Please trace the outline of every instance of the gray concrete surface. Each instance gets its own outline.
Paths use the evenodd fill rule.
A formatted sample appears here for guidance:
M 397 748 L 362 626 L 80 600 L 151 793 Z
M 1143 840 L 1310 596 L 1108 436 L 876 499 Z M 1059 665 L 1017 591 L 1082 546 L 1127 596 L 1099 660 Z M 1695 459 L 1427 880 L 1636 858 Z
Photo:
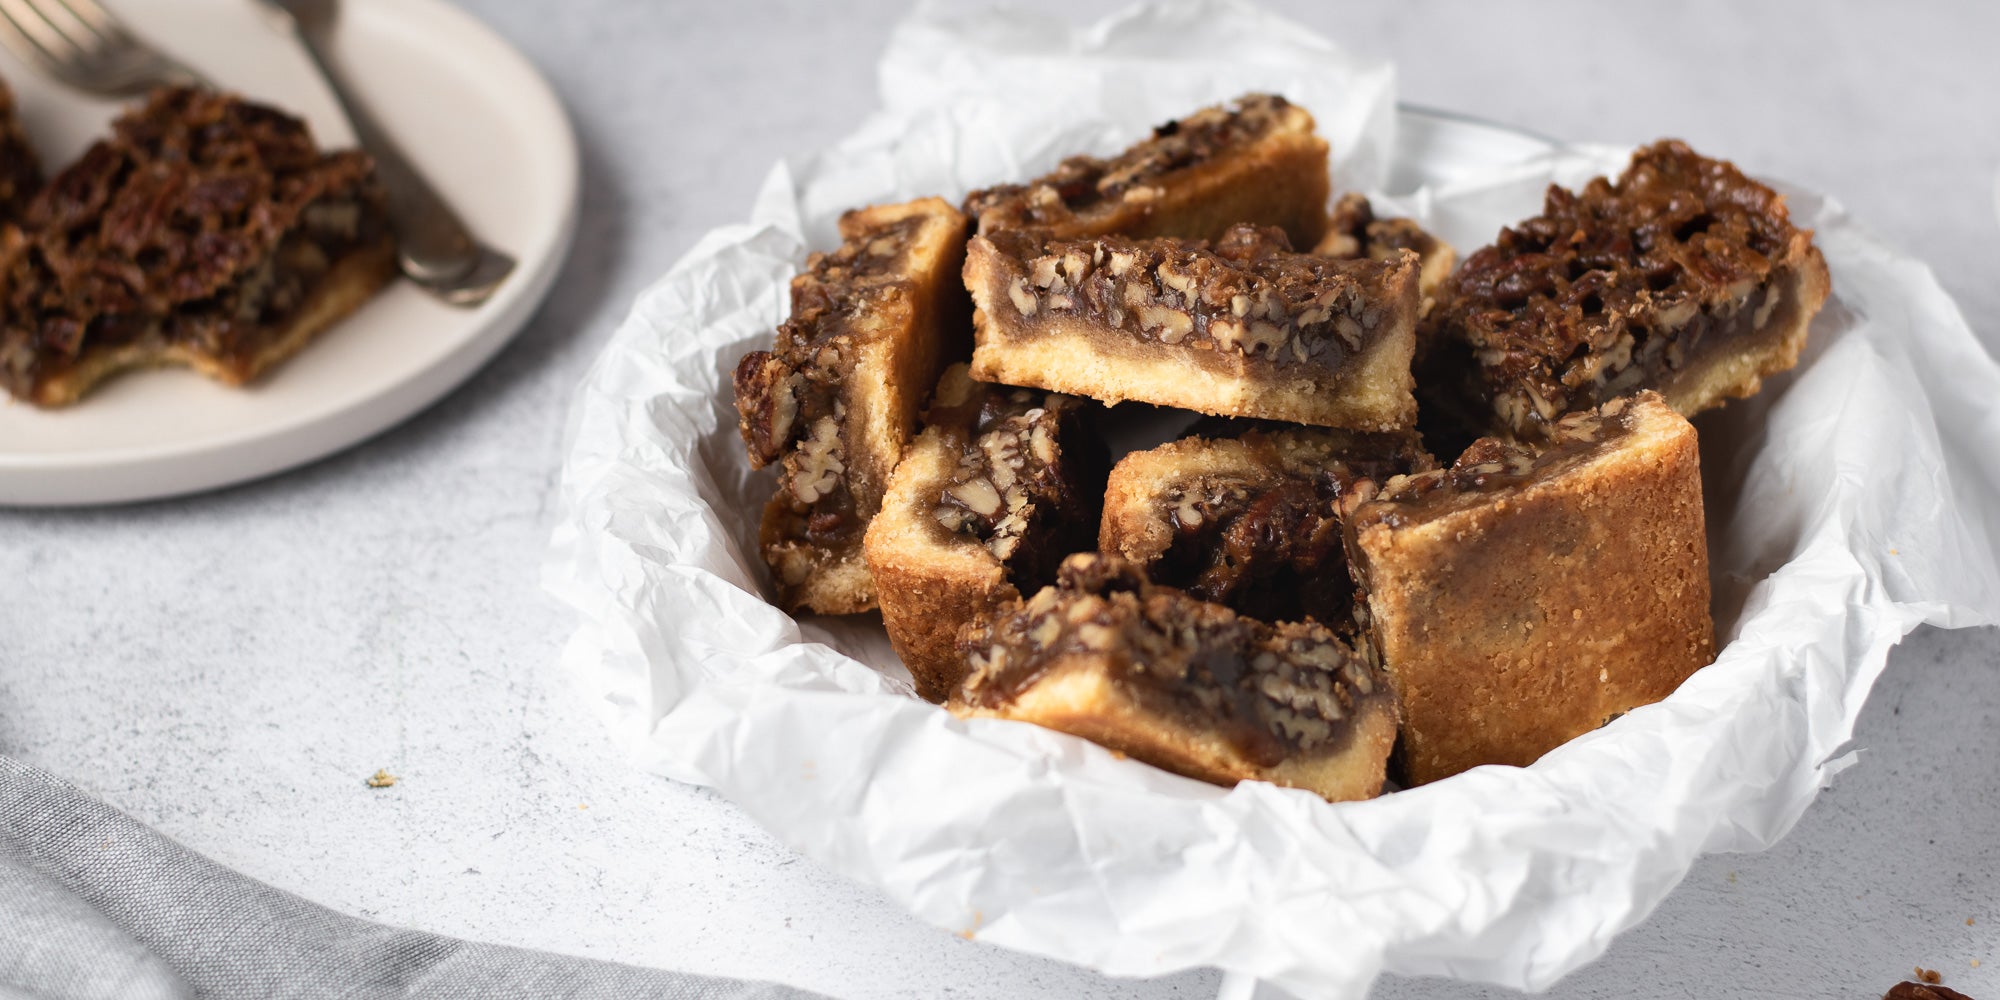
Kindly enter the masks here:
M 636 292 L 710 227 L 739 218 L 771 160 L 833 141 L 873 107 L 873 62 L 902 4 L 467 1 L 544 68 L 577 119 L 586 182 L 579 246 L 551 299 L 519 341 L 465 388 L 409 423 L 351 452 L 263 483 L 187 500 L 77 512 L 0 511 L 0 749 L 59 772 L 228 865 L 351 913 L 474 938 L 711 973 L 778 979 L 843 997 L 1208 997 L 1214 972 L 1127 982 L 965 941 L 912 919 L 875 893 L 796 857 L 716 795 L 628 770 L 553 664 L 571 621 L 536 588 L 570 389 Z M 1886 238 L 1931 262 L 1990 346 L 2000 339 L 2000 235 L 1992 199 L 2000 152 L 2000 6 L 1985 4 L 1494 5 L 1456 2 L 1283 7 L 1348 46 L 1397 60 L 1404 97 L 1572 138 L 1635 142 L 1675 134 L 1755 169 L 1833 193 Z M 1920 964 L 1976 998 L 2000 993 L 2000 636 L 1925 631 L 1899 649 L 1860 722 L 1861 764 L 1841 776 L 1787 841 L 1762 855 L 1708 857 L 1650 920 L 1551 997 L 1872 997 Z M 1377 997 L 1499 997 L 1509 991 L 1440 982 L 1385 980 Z M 403 777 L 391 790 L 362 786 L 378 767 Z M 1110 9 L 1079 1 L 1079 18 Z

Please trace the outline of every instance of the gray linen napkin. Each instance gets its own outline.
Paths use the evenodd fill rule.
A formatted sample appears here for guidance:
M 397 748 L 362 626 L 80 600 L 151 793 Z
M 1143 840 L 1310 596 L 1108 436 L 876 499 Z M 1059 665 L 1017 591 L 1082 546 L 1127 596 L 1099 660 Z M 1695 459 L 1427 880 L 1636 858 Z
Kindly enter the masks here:
M 0 1000 L 97 1000 L 101 998 L 472 998 L 476 997 L 663 998 L 670 1000 L 810 1000 L 817 995 L 769 984 L 708 978 L 464 941 L 351 918 L 222 867 L 40 769 L 0 754 Z

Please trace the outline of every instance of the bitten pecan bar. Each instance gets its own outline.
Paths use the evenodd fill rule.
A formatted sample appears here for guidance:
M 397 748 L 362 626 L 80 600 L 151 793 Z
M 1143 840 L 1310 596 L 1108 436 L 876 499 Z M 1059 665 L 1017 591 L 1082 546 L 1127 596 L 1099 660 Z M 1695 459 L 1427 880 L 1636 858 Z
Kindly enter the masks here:
M 0 386 L 40 406 L 67 406 L 108 375 L 133 367 L 181 363 L 228 384 L 240 385 L 303 348 L 313 337 L 363 303 L 394 275 L 394 245 L 370 159 L 360 151 L 321 153 L 301 120 L 229 95 L 172 87 L 154 92 L 146 104 L 115 121 L 114 133 L 53 179 L 29 205 L 22 228 L 0 238 Z
M 975 305 L 974 376 L 983 380 L 1063 391 L 1111 402 L 1138 400 L 1219 415 L 1256 417 L 1365 430 L 1406 429 L 1416 417 L 1410 369 L 1417 309 L 1417 256 L 1403 251 L 1393 261 L 1345 260 L 1292 252 L 1284 234 L 1274 229 L 1237 225 L 1213 245 L 1199 241 L 1125 238 L 1048 239 L 1032 232 L 1007 230 L 972 238 L 964 274 Z
M 1538 434 L 1566 413 L 1645 388 L 1657 389 L 1675 409 L 1687 416 L 1758 391 L 1762 378 L 1792 367 L 1830 287 L 1827 268 L 1808 231 L 1792 226 L 1783 197 L 1724 162 L 1703 157 L 1671 139 L 1642 148 L 1618 180 L 1594 179 L 1578 194 L 1551 186 L 1542 215 L 1501 231 L 1496 243 L 1473 254 L 1449 281 L 1436 316 L 1440 337 L 1461 346 L 1470 392 L 1490 405 L 1497 429 L 1523 437 Z
M 753 465 L 782 464 L 779 486 L 763 515 L 759 542 L 785 609 L 833 614 L 864 612 L 876 607 L 876 593 L 861 549 L 864 532 L 880 506 L 890 474 L 915 434 L 924 400 L 946 365 L 965 356 L 968 331 L 965 294 L 959 283 L 967 230 L 967 218 L 939 198 L 849 211 L 838 222 L 843 243 L 836 251 L 814 254 L 791 285 L 792 315 L 778 328 L 774 349 L 743 356 L 733 378 L 741 431 Z
M 1313 623 L 1266 624 L 1147 581 L 1119 557 L 1084 552 L 1064 561 L 1057 584 L 1011 606 L 992 622 L 968 629 L 965 641 L 973 670 L 952 709 L 956 714 L 1022 720 L 1075 735 L 1171 771 L 1222 785 L 1255 779 L 1311 790 L 1332 801 L 1379 795 L 1397 726 L 1397 706 L 1385 676 L 1330 631 Z
M 1405 718 L 1400 762 L 1407 784 L 1430 782 L 1482 764 L 1524 764 L 1627 711 L 1665 697 L 1715 654 L 1696 431 L 1655 392 L 1645 391 L 1557 420 L 1545 442 L 1532 446 L 1481 438 L 1449 468 L 1357 486 L 1342 500 L 1350 558 L 1366 600 L 1360 614 L 1402 700 Z
M 956 640 L 963 624 L 989 617 L 1004 603 L 1053 583 L 1061 559 L 1092 546 L 1109 460 L 1105 446 L 1087 424 L 1096 405 L 1079 397 L 973 382 L 962 363 L 946 370 L 926 414 L 926 427 L 892 474 L 883 506 L 866 531 L 865 550 L 889 636 L 924 698 L 940 702 L 958 688 L 966 668 Z
M 1356 193 L 1342 195 L 1334 205 L 1326 234 L 1312 250 L 1315 254 L 1340 258 L 1366 258 L 1385 261 L 1394 260 L 1403 249 L 1416 253 L 1419 261 L 1418 285 L 1421 302 L 1420 314 L 1427 314 L 1433 307 L 1437 291 L 1449 276 L 1456 261 L 1456 252 L 1451 246 L 1406 218 L 1377 218 L 1367 197 Z
M 22 127 L 13 93 L 4 81 L 0 81 L 0 222 L 18 222 L 24 215 L 27 204 L 42 185 L 40 162 Z
M 1315 133 L 1312 115 L 1276 95 L 1253 94 L 1157 127 L 1152 137 L 1109 160 L 1086 156 L 1069 157 L 1052 173 L 1023 185 L 1005 185 L 976 192 L 966 200 L 966 212 L 977 220 L 980 234 L 1007 229 L 1037 229 L 1055 237 L 1075 238 L 1105 235 L 1214 239 L 1239 222 L 1283 228 L 1295 246 L 1312 247 L 1324 233 L 1330 182 L 1327 143 Z
M 1357 480 L 1385 481 L 1391 477 L 1437 467 L 1412 433 L 1361 433 L 1319 428 L 1275 427 L 1248 430 L 1233 438 L 1190 437 L 1124 456 L 1110 474 L 1097 548 L 1129 558 L 1154 581 L 1265 621 L 1315 620 L 1341 631 L 1352 622 L 1354 592 L 1348 569 L 1338 511 L 1339 496 Z

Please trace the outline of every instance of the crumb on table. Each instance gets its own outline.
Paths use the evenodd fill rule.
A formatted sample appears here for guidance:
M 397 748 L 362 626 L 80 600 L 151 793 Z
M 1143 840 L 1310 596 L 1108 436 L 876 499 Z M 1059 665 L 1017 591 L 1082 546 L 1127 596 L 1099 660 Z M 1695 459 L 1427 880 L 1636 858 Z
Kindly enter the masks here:
M 365 784 L 371 788 L 386 788 L 394 786 L 399 780 L 398 776 L 392 775 L 384 769 L 378 769 L 373 775 L 365 779 Z

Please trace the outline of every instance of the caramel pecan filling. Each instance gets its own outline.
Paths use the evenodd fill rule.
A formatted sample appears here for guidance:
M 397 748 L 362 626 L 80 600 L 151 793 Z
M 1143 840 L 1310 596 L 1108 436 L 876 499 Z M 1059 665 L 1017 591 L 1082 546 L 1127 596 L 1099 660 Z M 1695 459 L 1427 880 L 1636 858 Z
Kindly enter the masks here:
M 1311 624 L 1269 625 L 1165 587 L 1151 586 L 1133 566 L 1118 557 L 1085 552 L 1063 562 L 1057 583 L 970 632 L 965 642 L 973 671 L 965 688 L 968 701 L 990 708 L 1001 707 L 1040 680 L 1049 668 L 1066 657 L 1085 656 L 1107 663 L 1113 680 L 1148 708 L 1196 732 L 1216 732 L 1247 760 L 1268 768 L 1300 752 L 1337 748 L 1349 737 L 1349 723 L 1362 699 L 1387 696 L 1386 684 L 1368 663 L 1325 628 Z
M 850 482 L 844 430 L 847 416 L 841 388 L 855 371 L 855 340 L 887 298 L 907 293 L 903 259 L 924 220 L 914 216 L 870 230 L 833 251 L 809 256 L 806 269 L 792 284 L 792 314 L 778 329 L 773 350 L 746 353 L 732 376 L 741 429 L 754 468 L 782 460 L 779 494 L 790 501 L 796 522 L 790 535 L 823 545 L 849 539 L 862 528 Z
M 1415 266 L 1407 255 L 1394 261 L 1342 260 L 1292 252 L 1287 238 L 1278 229 L 1237 226 L 1212 245 L 1199 241 L 1107 237 L 1083 240 L 1047 240 L 1026 232 L 1004 232 L 985 237 L 1005 260 L 1010 276 L 1005 299 L 1027 329 L 1068 316 L 1142 340 L 1183 347 L 1230 352 L 1278 363 L 1336 363 L 1355 354 L 1397 319 L 1385 289 L 1397 269 Z
M 1282 123 L 1290 102 L 1276 95 L 1249 95 L 1229 105 L 1211 107 L 1155 128 L 1151 138 L 1110 159 L 1087 156 L 1069 157 L 1049 174 L 1024 185 L 1003 185 L 974 192 L 966 201 L 966 213 L 980 220 L 981 233 L 1007 229 L 1061 227 L 1076 215 L 1104 202 L 1135 201 L 1157 197 L 1159 191 L 1150 185 L 1168 174 L 1207 162 L 1230 149 L 1240 147 L 1271 132 Z
M 1082 425 L 1092 404 L 1078 397 L 991 385 L 971 399 L 979 415 L 932 412 L 932 422 L 968 427 L 950 483 L 940 489 L 932 517 L 946 532 L 974 537 L 1008 568 L 1009 578 L 1024 591 L 1051 582 L 1062 557 L 1091 545 L 1107 461 L 1102 445 Z
M 1529 443 L 1488 437 L 1477 440 L 1448 468 L 1390 477 L 1380 483 L 1370 480 L 1358 481 L 1341 500 L 1344 514 L 1359 521 L 1379 520 L 1398 526 L 1424 520 L 1490 494 L 1551 476 L 1612 444 L 1631 430 L 1631 397 L 1612 399 L 1596 409 L 1580 411 L 1563 416 L 1552 425 L 1545 437 Z M 1370 505 L 1366 511 L 1357 513 L 1361 505 L 1380 500 L 1387 502 Z

